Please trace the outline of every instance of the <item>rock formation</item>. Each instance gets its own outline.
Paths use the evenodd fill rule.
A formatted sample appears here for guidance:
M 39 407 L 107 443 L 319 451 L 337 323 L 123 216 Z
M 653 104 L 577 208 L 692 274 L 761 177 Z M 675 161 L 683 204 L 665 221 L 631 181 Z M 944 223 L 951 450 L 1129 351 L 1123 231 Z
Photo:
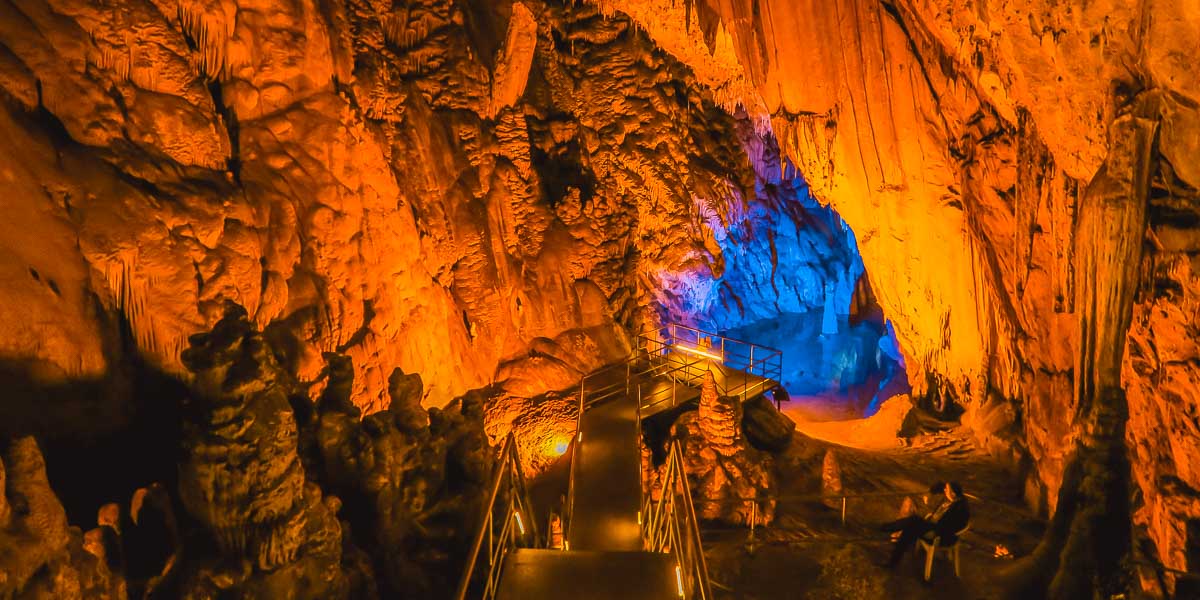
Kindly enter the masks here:
M 391 377 L 389 409 L 363 417 L 350 400 L 353 372 L 349 357 L 330 355 L 330 380 L 317 404 L 311 431 L 315 455 L 314 470 L 328 489 L 335 490 L 344 500 L 352 540 L 367 553 L 380 580 L 380 589 L 407 598 L 439 598 L 457 582 L 492 468 L 492 451 L 483 430 L 482 393 L 471 393 L 458 399 L 445 409 L 421 409 L 422 378 L 395 370 Z
M 780 412 L 774 404 L 764 396 L 758 396 L 742 404 L 742 430 L 750 444 L 760 449 L 775 452 L 783 451 L 791 441 L 796 425 L 790 418 Z
M 41 452 L 34 438 L 26 437 L 12 441 L 2 455 L 0 470 L 0 595 L 6 598 L 123 599 L 123 582 L 118 574 L 111 573 L 105 560 L 85 550 L 85 540 L 79 529 L 68 526 L 65 511 L 49 485 Z
M 711 372 L 706 374 L 702 387 L 699 411 L 686 413 L 677 420 L 671 431 L 671 437 L 682 442 L 684 470 L 689 479 L 694 498 L 697 518 L 749 525 L 753 516 L 760 525 L 769 524 L 774 518 L 776 500 L 767 497 L 778 485 L 772 454 L 751 447 L 742 433 L 742 411 L 740 398 L 719 395 Z M 664 475 L 665 464 L 650 474 L 652 488 L 657 487 L 656 480 Z
M 293 597 L 320 598 L 348 597 L 348 584 L 341 570 L 342 532 L 335 515 L 340 504 L 336 498 L 324 497 L 318 485 L 307 480 L 298 450 L 298 432 L 289 396 L 295 393 L 287 373 L 280 368 L 270 348 L 240 307 L 231 305 L 211 333 L 193 335 L 190 348 L 183 353 L 184 364 L 193 372 L 193 395 L 187 407 L 178 489 L 183 506 L 212 536 L 225 563 L 199 567 L 183 584 L 183 597 L 202 597 L 236 590 L 247 597 Z
M 246 597 L 372 598 L 381 593 L 409 598 L 435 597 L 458 576 L 491 467 L 492 451 L 483 432 L 482 393 L 467 394 L 444 409 L 423 409 L 423 378 L 395 369 L 389 379 L 389 408 L 364 417 L 352 402 L 354 370 L 351 357 L 329 353 L 318 401 L 313 406 L 299 382 L 280 365 L 285 350 L 255 328 L 242 308 L 228 304 L 226 316 L 208 333 L 194 336 L 182 359 L 193 372 L 193 392 L 187 403 L 178 500 L 216 546 L 216 555 L 209 555 L 192 539 L 189 553 L 176 568 L 180 597 L 201 597 L 233 592 Z M 134 495 L 131 515 L 153 512 L 146 506 L 170 505 L 162 490 L 154 487 Z
M 982 426 L 981 441 L 992 447 L 997 436 L 1031 458 L 1030 501 L 1055 512 L 1068 462 L 1079 459 L 1077 430 L 1087 428 L 1089 417 L 1071 399 L 1079 378 L 1094 376 L 1076 371 L 1081 327 L 1095 318 L 1120 324 L 1125 304 L 1104 305 L 1090 315 L 1077 302 L 1084 265 L 1077 249 L 1098 233 L 1082 229 L 1083 202 L 1126 132 L 1114 122 L 1129 111 L 1158 124 L 1148 190 L 1129 189 L 1132 199 L 1149 205 L 1143 234 L 1130 229 L 1131 239 L 1149 238 L 1146 258 L 1139 263 L 1130 352 L 1121 367 L 1131 415 L 1126 442 L 1141 500 L 1134 517 L 1153 548 L 1149 558 L 1185 570 L 1182 530 L 1196 512 L 1198 482 L 1174 465 L 1184 448 L 1172 442 L 1190 434 L 1178 418 L 1196 411 L 1194 394 L 1173 395 L 1170 382 L 1194 380 L 1194 366 L 1161 367 L 1144 342 L 1160 335 L 1175 339 L 1181 319 L 1159 320 L 1157 334 L 1148 319 L 1156 310 L 1183 316 L 1195 309 L 1178 289 L 1191 277 L 1181 264 L 1198 249 L 1193 231 L 1200 178 L 1194 167 L 1200 83 L 1193 68 L 1200 38 L 1194 7 L 1186 2 L 1060 4 L 1035 0 L 1001 3 L 860 2 L 596 0 L 604 10 L 633 18 L 662 47 L 688 65 L 726 106 L 742 105 L 763 128 L 769 124 L 783 152 L 811 183 L 817 198 L 832 205 L 857 234 L 873 293 L 896 330 L 915 395 L 947 397 L 967 410 L 966 420 Z M 1110 353 L 1125 332 L 1106 337 Z
M 288 367 L 313 382 L 322 368 L 321 353 L 334 349 L 355 359 L 354 402 L 369 413 L 387 407 L 387 376 L 394 367 L 424 374 L 429 407 L 443 404 L 496 378 L 497 366 L 568 330 L 598 333 L 598 343 L 625 337 L 645 309 L 679 318 L 687 307 L 680 293 L 718 289 L 724 253 L 735 253 L 742 242 L 767 243 L 763 218 L 804 223 L 803 211 L 784 210 L 776 172 L 755 194 L 756 172 L 739 142 L 748 130 L 714 105 L 710 95 L 625 20 L 603 18 L 592 6 L 423 0 L 395 10 L 357 1 L 333 7 L 189 2 L 171 7 L 146 0 L 101 7 L 78 0 L 8 7 L 0 42 L 6 50 L 0 88 L 6 102 L 0 125 L 11 142 L 2 158 L 15 209 L 4 235 L 7 268 L 21 285 L 3 298 L 5 315 L 31 309 L 37 316 L 5 338 L 4 356 L 31 362 L 50 382 L 101 377 L 135 351 L 152 367 L 179 376 L 187 375 L 180 358 L 189 334 L 208 329 L 220 318 L 225 300 L 241 303 L 259 328 L 272 324 L 288 330 L 300 341 Z M 750 292 L 802 307 L 816 276 L 776 278 L 773 281 L 721 290 L 723 303 Z M 119 348 L 120 327 L 128 327 L 133 348 Z M 791 227 L 793 240 L 810 235 L 808 227 Z M 773 268 L 753 268 L 769 281 Z
M 227 300 L 242 304 L 253 327 L 290 342 L 271 366 L 318 395 L 329 351 L 351 358 L 344 399 L 366 415 L 389 409 L 395 369 L 422 375 L 422 407 L 445 406 L 469 391 L 501 383 L 500 398 L 532 399 L 573 379 L 580 366 L 536 349 L 545 340 L 585 339 L 592 356 L 620 355 L 639 326 L 715 313 L 752 318 L 777 310 L 825 306 L 826 290 L 850 290 L 864 268 L 874 300 L 893 323 L 917 404 L 935 399 L 962 411 L 984 445 L 1028 464 L 1027 498 L 1066 527 L 1044 559 L 1086 542 L 1090 506 L 1133 485 L 1131 547 L 1173 569 L 1188 570 L 1200 504 L 1200 468 L 1196 468 L 1196 277 L 1200 128 L 1200 25 L 1192 2 L 930 2 L 926 0 L 596 0 L 589 2 L 446 0 L 316 2 L 11 0 L 0 4 L 0 155 L 5 223 L 1 228 L 0 378 L 13 393 L 0 406 L 0 435 L 115 430 L 128 418 L 136 365 L 191 380 L 182 356 L 189 336 L 221 322 Z M 225 432 L 213 442 L 222 453 L 260 440 L 265 477 L 230 495 L 265 499 L 271 516 L 245 540 L 213 531 L 228 553 L 249 544 L 261 569 L 304 553 L 271 531 L 327 518 L 301 471 L 306 457 L 280 461 L 292 446 L 315 448 L 285 415 L 287 399 L 272 391 L 240 417 L 275 423 L 280 431 Z M 204 493 L 219 467 L 198 454 L 186 463 L 190 507 L 212 526 L 251 521 Z M 815 265 L 777 249 L 846 239 L 852 228 L 864 264 L 831 249 Z M 419 411 L 409 402 L 384 422 L 420 437 Z M 816 218 L 797 173 L 840 219 Z M 1094 494 L 1101 464 L 1120 470 L 1103 494 Z M 1132 158 L 1146 167 L 1136 180 L 1122 173 Z M 489 407 L 500 423 L 521 425 L 502 408 Z M 1117 557 L 1095 555 L 1086 563 L 1102 569 Z M 1089 592 L 1063 580 L 1056 594 Z M 1129 152 L 1130 135 L 1145 143 L 1144 151 Z M 220 429 L 221 416 L 192 424 Z M 1128 519 L 1117 502 L 1107 517 Z

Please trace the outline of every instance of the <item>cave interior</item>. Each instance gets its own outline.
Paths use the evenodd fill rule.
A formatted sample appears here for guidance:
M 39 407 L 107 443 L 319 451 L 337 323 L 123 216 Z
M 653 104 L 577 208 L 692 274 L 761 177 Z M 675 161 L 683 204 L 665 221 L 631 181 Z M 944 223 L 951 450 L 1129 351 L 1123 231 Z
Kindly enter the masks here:
M 874 0 L 0 0 L 0 598 L 609 598 L 1200 599 L 1200 69 L 1200 4 L 1194 1 Z

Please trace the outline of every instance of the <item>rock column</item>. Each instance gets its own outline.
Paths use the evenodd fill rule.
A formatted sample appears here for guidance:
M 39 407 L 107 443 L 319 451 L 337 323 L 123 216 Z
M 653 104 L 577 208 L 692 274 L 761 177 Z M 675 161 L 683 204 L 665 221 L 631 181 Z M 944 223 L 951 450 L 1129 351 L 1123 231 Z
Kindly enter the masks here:
M 699 425 L 701 433 L 708 445 L 715 451 L 724 456 L 731 456 L 737 452 L 741 438 L 742 407 L 737 398 L 720 395 L 715 384 L 715 379 L 711 371 L 706 371 L 701 388 L 701 395 L 699 403 Z

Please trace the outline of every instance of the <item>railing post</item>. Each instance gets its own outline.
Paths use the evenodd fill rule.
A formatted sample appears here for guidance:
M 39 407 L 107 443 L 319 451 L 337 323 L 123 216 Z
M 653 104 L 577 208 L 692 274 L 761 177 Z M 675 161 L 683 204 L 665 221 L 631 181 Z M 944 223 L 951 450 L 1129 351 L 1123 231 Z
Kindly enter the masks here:
M 841 520 L 843 527 L 846 523 L 846 514 L 847 498 L 844 494 L 842 497 L 841 516 Z
M 751 500 L 750 534 L 749 537 L 750 542 L 753 543 L 755 536 L 757 517 L 757 501 Z
M 753 373 L 755 363 L 754 358 L 754 352 L 755 346 L 751 344 L 750 349 L 750 373 L 754 374 Z

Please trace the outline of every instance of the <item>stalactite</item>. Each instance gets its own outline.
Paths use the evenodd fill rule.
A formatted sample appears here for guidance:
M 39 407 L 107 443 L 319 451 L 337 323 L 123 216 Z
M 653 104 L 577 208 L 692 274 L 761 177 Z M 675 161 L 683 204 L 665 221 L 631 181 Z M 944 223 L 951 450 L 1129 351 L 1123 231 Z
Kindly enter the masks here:
M 226 50 L 228 41 L 233 35 L 234 22 L 229 21 L 225 15 L 212 15 L 206 6 L 194 0 L 180 0 L 178 7 L 178 17 L 183 29 L 196 45 L 197 51 L 198 69 L 210 79 L 217 80 L 227 77 L 230 71 Z

